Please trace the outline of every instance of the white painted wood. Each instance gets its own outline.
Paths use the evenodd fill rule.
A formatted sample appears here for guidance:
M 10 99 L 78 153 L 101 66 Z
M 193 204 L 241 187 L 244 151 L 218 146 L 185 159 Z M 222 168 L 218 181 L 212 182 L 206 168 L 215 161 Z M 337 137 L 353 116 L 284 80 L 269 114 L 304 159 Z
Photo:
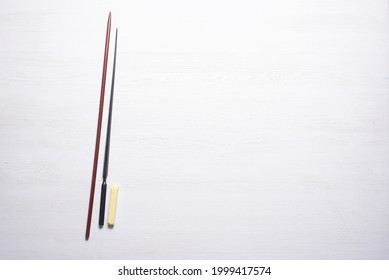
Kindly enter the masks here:
M 1 183 L 0 206 L 0 258 L 7 259 L 389 259 L 389 78 L 388 1 L 307 0 L 241 1 L 115 1 L 111 4 L 75 1 L 7 1 L 0 3 L 0 173 Z M 115 228 L 98 230 L 98 217 L 102 164 L 99 165 L 91 239 L 86 243 L 84 237 L 93 157 L 106 19 L 109 9 L 113 14 L 113 27 L 119 27 L 118 62 L 108 183 L 121 185 Z

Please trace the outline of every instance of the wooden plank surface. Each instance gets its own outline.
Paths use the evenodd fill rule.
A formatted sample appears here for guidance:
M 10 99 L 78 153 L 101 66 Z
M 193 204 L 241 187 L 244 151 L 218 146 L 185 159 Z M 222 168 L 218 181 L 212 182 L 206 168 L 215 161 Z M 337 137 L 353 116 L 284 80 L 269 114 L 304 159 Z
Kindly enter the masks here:
M 0 173 L 1 183 L 0 206 L 0 259 L 389 259 L 389 81 L 388 2 L 363 0 L 231 1 L 117 1 L 111 5 L 85 1 L 7 1 L 0 3 Z M 96 124 L 106 19 L 109 10 L 113 13 L 113 27 L 119 27 L 118 59 L 108 184 L 120 183 L 120 190 L 115 228 L 99 230 L 97 223 L 103 157 L 101 153 L 90 242 L 84 239 Z M 111 52 L 109 74 L 112 66 Z

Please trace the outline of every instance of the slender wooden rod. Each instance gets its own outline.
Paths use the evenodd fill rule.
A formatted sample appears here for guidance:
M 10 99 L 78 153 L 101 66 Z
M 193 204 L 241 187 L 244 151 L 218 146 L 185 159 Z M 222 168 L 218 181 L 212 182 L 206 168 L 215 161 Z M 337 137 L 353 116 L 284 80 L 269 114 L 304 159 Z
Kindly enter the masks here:
M 108 174 L 109 159 L 110 149 L 111 127 L 112 120 L 113 102 L 114 92 L 115 76 L 116 62 L 117 40 L 118 34 L 118 30 L 116 27 L 115 43 L 112 78 L 111 87 L 110 101 L 109 108 L 109 113 L 107 126 L 106 141 L 105 152 L 103 172 L 103 181 L 101 191 L 100 209 L 99 220 L 99 226 L 102 227 L 104 223 L 105 210 L 106 196 L 106 192 L 107 186 L 106 182 Z
M 111 13 L 110 11 L 108 18 L 106 34 L 105 46 L 103 66 L 102 78 L 100 98 L 100 103 L 99 108 L 98 119 L 95 148 L 93 168 L 91 184 L 88 213 L 86 229 L 85 239 L 88 240 L 90 236 L 91 218 L 92 218 L 94 195 L 95 191 L 96 175 L 97 171 L 99 150 L 102 118 L 104 103 L 105 88 L 108 57 L 111 25 Z

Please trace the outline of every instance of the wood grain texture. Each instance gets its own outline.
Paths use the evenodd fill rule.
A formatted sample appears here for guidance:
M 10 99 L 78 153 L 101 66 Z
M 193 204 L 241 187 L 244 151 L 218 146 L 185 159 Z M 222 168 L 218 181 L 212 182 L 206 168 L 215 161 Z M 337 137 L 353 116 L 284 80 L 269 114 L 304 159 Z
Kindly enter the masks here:
M 179 0 L 124 2 L 97 5 L 90 1 L 41 1 L 27 2 L 2 1 L 0 5 L 0 82 L 2 89 L 0 96 L 0 174 L 2 181 L 0 200 L 0 259 L 389 259 L 389 94 L 388 1 L 347 0 L 195 1 L 189 4 Z M 120 193 L 114 229 L 98 229 L 98 203 L 95 203 L 91 240 L 85 242 L 84 237 L 100 81 L 106 14 L 110 9 L 113 14 L 112 27 L 120 27 L 111 146 L 109 185 L 120 183 Z M 100 163 L 97 184 L 101 180 L 102 168 Z

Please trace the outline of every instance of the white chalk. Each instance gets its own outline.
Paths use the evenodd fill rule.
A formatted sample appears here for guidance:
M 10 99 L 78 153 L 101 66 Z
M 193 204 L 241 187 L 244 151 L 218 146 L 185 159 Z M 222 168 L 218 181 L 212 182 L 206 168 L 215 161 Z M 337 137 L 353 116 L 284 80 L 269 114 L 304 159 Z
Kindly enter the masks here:
M 116 210 L 117 206 L 118 191 L 119 187 L 118 185 L 113 185 L 111 189 L 110 197 L 110 201 L 108 215 L 108 225 L 112 227 L 115 223 Z

